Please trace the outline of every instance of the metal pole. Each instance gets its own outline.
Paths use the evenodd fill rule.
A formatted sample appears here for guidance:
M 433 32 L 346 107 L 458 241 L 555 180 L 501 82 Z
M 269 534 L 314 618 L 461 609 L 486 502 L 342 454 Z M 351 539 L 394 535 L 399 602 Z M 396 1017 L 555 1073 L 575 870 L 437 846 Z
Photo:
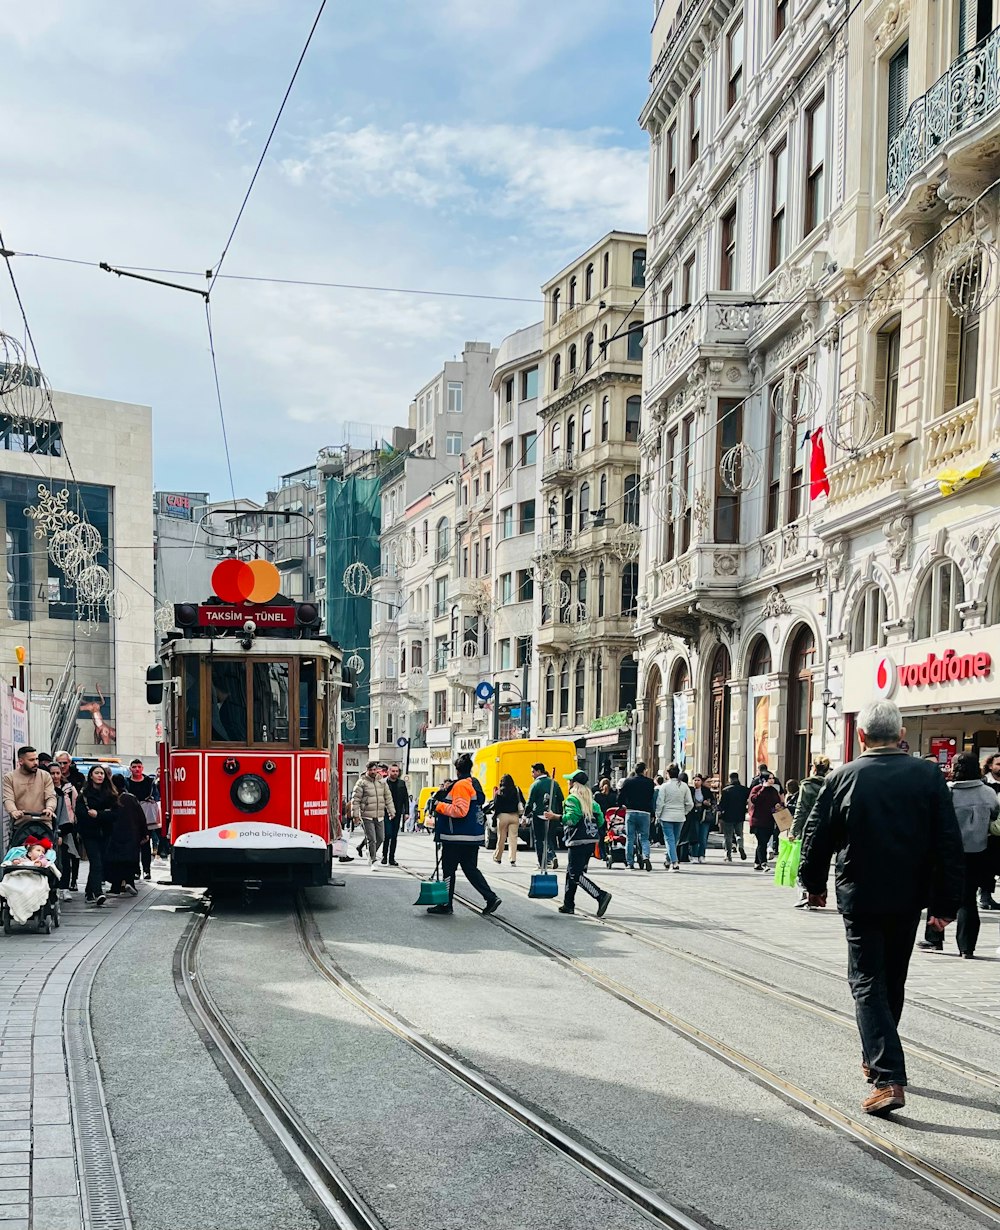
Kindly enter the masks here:
M 521 715 L 522 719 L 521 726 L 525 733 L 525 737 L 530 737 L 530 705 L 528 701 L 528 677 L 529 667 L 527 657 L 522 668 L 521 707 Z
M 493 707 L 493 743 L 499 742 L 499 719 L 500 697 L 500 681 L 495 679 L 494 682 Z

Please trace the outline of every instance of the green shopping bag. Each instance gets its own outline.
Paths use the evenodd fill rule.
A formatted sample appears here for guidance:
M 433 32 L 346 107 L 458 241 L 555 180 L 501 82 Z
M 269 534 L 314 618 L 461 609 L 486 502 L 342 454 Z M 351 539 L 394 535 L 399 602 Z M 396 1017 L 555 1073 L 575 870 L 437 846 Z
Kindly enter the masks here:
M 779 840 L 779 853 L 775 868 L 774 881 L 778 887 L 794 887 L 796 883 L 798 870 L 801 854 L 801 841 L 791 841 L 782 834 Z

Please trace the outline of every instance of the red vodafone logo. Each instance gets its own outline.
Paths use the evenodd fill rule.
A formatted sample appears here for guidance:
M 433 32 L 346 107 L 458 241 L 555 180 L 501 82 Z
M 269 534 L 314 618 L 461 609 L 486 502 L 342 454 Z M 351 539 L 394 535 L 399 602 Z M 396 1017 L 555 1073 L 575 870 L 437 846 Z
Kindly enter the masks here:
M 898 680 L 898 671 L 895 663 L 889 656 L 884 655 L 876 662 L 875 677 L 875 695 L 880 698 L 890 698 L 897 688 Z

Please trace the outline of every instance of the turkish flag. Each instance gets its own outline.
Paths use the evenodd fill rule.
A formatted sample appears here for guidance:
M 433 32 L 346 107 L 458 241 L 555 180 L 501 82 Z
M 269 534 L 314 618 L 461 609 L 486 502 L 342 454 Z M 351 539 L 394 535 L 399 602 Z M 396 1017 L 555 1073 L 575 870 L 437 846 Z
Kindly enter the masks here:
M 822 427 L 815 429 L 811 434 L 810 477 L 810 499 L 814 500 L 822 494 L 829 495 L 830 488 L 827 476 L 827 465 Z

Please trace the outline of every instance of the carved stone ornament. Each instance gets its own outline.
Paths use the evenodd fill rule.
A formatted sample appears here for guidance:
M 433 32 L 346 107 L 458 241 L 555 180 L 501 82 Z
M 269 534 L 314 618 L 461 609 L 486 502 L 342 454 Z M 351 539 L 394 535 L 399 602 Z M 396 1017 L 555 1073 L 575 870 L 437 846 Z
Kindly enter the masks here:
M 846 539 L 841 537 L 829 542 L 826 546 L 825 551 L 827 562 L 827 572 L 831 587 L 835 592 L 839 589 L 843 580 L 846 565 L 848 546 Z
M 771 618 L 791 614 L 791 608 L 787 600 L 778 588 L 773 587 L 769 592 L 762 611 L 763 618 Z
M 762 567 L 767 568 L 773 566 L 777 561 L 777 545 L 776 541 L 772 539 L 763 543 L 761 547 L 762 555 Z
M 912 517 L 904 515 L 899 515 L 884 523 L 883 530 L 886 541 L 887 553 L 890 559 L 892 572 L 898 574 L 903 567 L 908 566 L 909 547 L 911 542 Z
M 889 263 L 878 265 L 870 278 L 873 288 L 867 305 L 866 312 L 869 321 L 874 323 L 888 316 L 901 302 L 903 295 L 903 277 L 901 273 L 893 270 Z
M 740 382 L 742 378 L 742 374 L 740 368 L 732 365 L 726 372 L 726 379 L 731 384 L 736 384 Z
M 872 42 L 872 60 L 876 61 L 881 55 L 884 49 L 892 43 L 903 26 L 907 22 L 910 12 L 910 0 L 898 0 L 898 2 L 889 5 L 881 23 L 874 35 Z
M 695 526 L 699 533 L 704 533 L 708 527 L 711 509 L 708 498 L 704 490 L 699 488 L 695 493 L 693 505 L 693 517 Z
M 800 529 L 798 523 L 793 523 L 783 528 L 782 532 L 783 554 L 785 559 L 798 553 L 800 542 Z
M 715 575 L 729 577 L 736 575 L 739 570 L 739 557 L 735 552 L 724 551 L 715 553 L 713 557 L 713 566 Z
M 962 535 L 961 542 L 964 556 L 971 568 L 976 568 L 999 527 L 996 523 L 991 526 L 978 527 L 966 535 Z

